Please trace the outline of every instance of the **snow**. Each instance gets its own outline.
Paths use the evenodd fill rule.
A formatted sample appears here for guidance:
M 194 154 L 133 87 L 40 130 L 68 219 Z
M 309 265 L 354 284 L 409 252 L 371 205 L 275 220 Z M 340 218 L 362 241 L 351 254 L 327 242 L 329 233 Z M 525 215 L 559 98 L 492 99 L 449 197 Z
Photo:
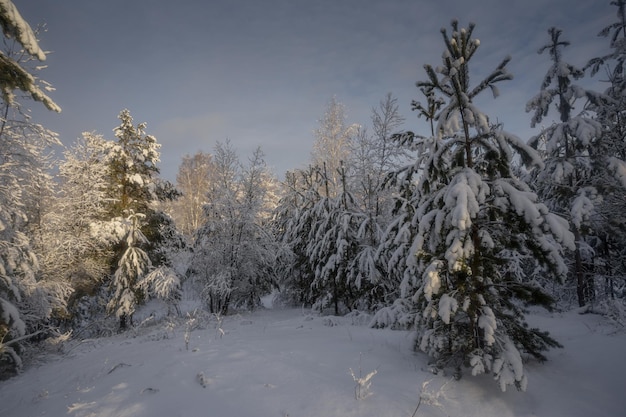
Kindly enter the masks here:
M 45 61 L 46 56 L 43 50 L 39 47 L 36 36 L 29 24 L 24 20 L 12 1 L 8 0 L 0 0 L 0 13 L 2 17 L 3 25 L 3 29 L 6 35 L 17 38 L 16 39 L 20 42 L 27 52 L 41 61 Z
M 532 361 L 524 366 L 528 382 L 526 393 L 512 390 L 502 393 L 490 373 L 476 376 L 466 375 L 459 382 L 447 375 L 434 375 L 429 371 L 426 356 L 412 352 L 413 338 L 410 332 L 368 328 L 356 315 L 344 317 L 318 317 L 301 310 L 277 309 L 211 319 L 205 326 L 189 332 L 189 350 L 185 348 L 186 326 L 164 322 L 108 338 L 86 340 L 67 345 L 63 354 L 51 355 L 39 367 L 32 367 L 17 377 L 0 383 L 0 415 L 16 417 L 47 416 L 151 417 L 194 416 L 200 415 L 241 417 L 322 416 L 411 416 L 420 402 L 416 416 L 514 417 L 560 416 L 577 417 L 623 415 L 626 405 L 623 379 L 626 369 L 623 353 L 626 348 L 626 332 L 611 327 L 601 316 L 570 313 L 536 313 L 530 316 L 531 325 L 548 329 L 566 348 L 548 352 L 548 361 L 542 364 Z M 518 378 L 518 359 L 513 350 L 503 365 L 510 378 Z M 359 380 L 368 378 L 369 388 L 360 401 L 355 396 Z
M 450 324 L 450 318 L 453 313 L 455 313 L 458 308 L 458 302 L 452 297 L 447 294 L 443 294 L 439 300 L 438 313 L 441 318 L 445 324 Z
M 10 327 L 18 336 L 23 336 L 26 332 L 26 327 L 25 323 L 21 320 L 20 315 L 16 307 L 11 303 L 4 299 L 0 298 L 0 318 L 4 323 L 8 323 Z M 1 338 L 0 340 L 0 349 L 3 346 Z
M 441 286 L 441 280 L 439 272 L 442 266 L 442 262 L 439 260 L 435 260 L 427 267 L 424 273 L 424 295 L 427 300 L 430 301 L 432 300 L 433 294 L 437 294 Z
M 573 200 L 571 209 L 570 210 L 572 224 L 579 229 L 582 227 L 584 222 L 588 221 L 593 213 L 595 206 L 594 202 L 599 202 L 600 197 L 598 195 L 594 187 L 585 187 L 578 190 L 577 195 Z
M 478 327 L 482 329 L 484 333 L 483 338 L 487 346 L 492 346 L 495 342 L 495 331 L 497 327 L 497 324 L 495 316 L 492 310 L 487 306 L 482 306 L 481 309 L 482 313 L 479 317 L 478 322 Z
M 626 163 L 619 159 L 611 156 L 608 160 L 608 166 L 609 170 L 613 172 L 615 177 L 620 183 L 624 187 L 626 188 Z
M 141 186 L 145 185 L 143 177 L 138 173 L 134 173 L 134 174 L 128 176 L 128 182 L 132 184 L 137 184 L 135 185 Z
M 510 339 L 508 339 L 504 342 L 503 357 L 495 360 L 493 364 L 493 372 L 497 375 L 496 378 L 498 381 L 502 392 L 505 392 L 508 385 L 512 385 L 517 381 L 520 385 L 520 389 L 525 392 L 527 388 L 527 378 L 524 372 L 524 368 L 522 358 L 518 350 Z

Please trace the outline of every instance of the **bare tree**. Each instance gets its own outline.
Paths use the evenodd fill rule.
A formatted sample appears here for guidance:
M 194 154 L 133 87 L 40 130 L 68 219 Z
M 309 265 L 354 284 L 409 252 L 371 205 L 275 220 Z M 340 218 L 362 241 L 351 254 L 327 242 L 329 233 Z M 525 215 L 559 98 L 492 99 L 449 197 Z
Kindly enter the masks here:
M 350 154 L 350 143 L 353 136 L 358 132 L 358 125 L 355 124 L 347 126 L 346 121 L 346 117 L 345 106 L 341 103 L 334 96 L 329 102 L 323 118 L 319 120 L 319 126 L 314 133 L 316 138 L 313 146 L 312 157 L 312 164 L 324 168 L 329 182 L 328 193 L 332 196 L 336 195 L 339 185 L 340 177 L 339 173 L 343 162 L 347 162 Z
M 260 301 L 260 296 L 268 291 L 276 256 L 276 250 L 267 222 L 274 205 L 271 191 L 274 187 L 275 180 L 269 174 L 261 150 L 257 149 L 246 166 L 242 165 L 235 150 L 228 143 L 216 145 L 214 160 L 215 170 L 204 209 L 202 226 L 196 231 L 191 269 L 200 288 L 204 299 L 211 312 L 226 313 L 231 305 L 249 308 L 254 308 Z
M 176 178 L 178 190 L 182 192 L 182 196 L 177 200 L 173 202 L 171 212 L 177 226 L 185 236 L 191 237 L 196 230 L 201 226 L 203 219 L 203 206 L 207 204 L 207 196 L 211 186 L 215 172 L 215 166 L 213 158 L 211 154 L 198 151 L 193 156 L 187 155 L 183 158 Z

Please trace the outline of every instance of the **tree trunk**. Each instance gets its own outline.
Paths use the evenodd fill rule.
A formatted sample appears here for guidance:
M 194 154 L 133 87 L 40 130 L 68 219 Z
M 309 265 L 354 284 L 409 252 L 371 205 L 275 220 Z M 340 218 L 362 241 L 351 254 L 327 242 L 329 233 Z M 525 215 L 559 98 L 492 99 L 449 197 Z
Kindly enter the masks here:
M 576 227 L 572 227 L 573 233 L 575 238 L 574 265 L 574 275 L 576 279 L 577 289 L 577 295 L 579 307 L 583 307 L 589 303 L 592 299 L 591 295 L 593 290 L 593 284 L 585 274 L 583 262 L 580 250 L 580 242 L 581 236 L 579 231 Z

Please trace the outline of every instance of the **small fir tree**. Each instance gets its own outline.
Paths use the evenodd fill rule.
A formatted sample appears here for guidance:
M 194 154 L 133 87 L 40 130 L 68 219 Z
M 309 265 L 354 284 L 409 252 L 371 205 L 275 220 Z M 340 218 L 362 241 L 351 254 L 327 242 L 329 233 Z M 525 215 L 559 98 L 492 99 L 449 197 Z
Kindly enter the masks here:
M 355 204 L 354 198 L 347 188 L 343 166 L 340 166 L 339 172 L 335 175 L 339 178 L 340 185 L 336 196 L 330 198 L 325 191 L 323 196 L 312 208 L 314 221 L 309 232 L 306 253 L 311 267 L 314 272 L 314 278 L 311 285 L 319 295 L 316 301 L 317 306 L 321 310 L 327 307 L 331 307 L 335 315 L 339 315 L 345 308 L 352 309 L 359 298 L 358 269 L 354 262 L 357 258 L 356 254 L 359 244 L 358 227 L 362 214 L 354 210 Z M 328 190 L 330 180 L 324 165 L 321 177 L 324 189 Z
M 278 259 L 279 263 L 279 282 L 281 289 L 280 297 L 282 302 L 299 306 L 312 306 L 318 298 L 317 290 L 311 286 L 315 278 L 315 274 L 308 257 L 308 247 L 311 243 L 309 237 L 312 229 L 317 220 L 313 208 L 318 203 L 322 197 L 319 193 L 319 184 L 320 171 L 309 166 L 309 169 L 286 173 L 286 179 L 283 185 L 284 191 L 274 214 L 272 225 L 274 233 L 283 248 Z
M 148 256 L 141 246 L 147 244 L 147 240 L 141 231 L 141 221 L 146 217 L 142 214 L 131 213 L 128 217 L 120 222 L 117 231 L 122 231 L 123 235 L 121 240 L 124 250 L 114 274 L 111 285 L 113 294 L 107 306 L 108 310 L 120 319 L 120 330 L 124 330 L 132 321 L 132 317 L 137 305 L 144 295 L 139 286 L 140 281 L 149 271 L 152 265 Z

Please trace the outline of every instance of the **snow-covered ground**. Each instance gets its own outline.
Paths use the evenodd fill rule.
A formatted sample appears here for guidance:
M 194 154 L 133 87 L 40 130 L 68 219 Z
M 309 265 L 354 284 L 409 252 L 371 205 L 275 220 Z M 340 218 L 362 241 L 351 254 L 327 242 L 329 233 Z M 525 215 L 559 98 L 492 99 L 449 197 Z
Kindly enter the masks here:
M 518 392 L 511 388 L 504 394 L 489 376 L 464 376 L 460 381 L 428 372 L 427 357 L 411 352 L 412 338 L 408 332 L 374 329 L 364 326 L 365 317 L 319 317 L 294 309 L 274 309 L 204 321 L 204 326 L 187 333 L 185 322 L 175 326 L 166 321 L 108 338 L 69 343 L 62 355 L 52 356 L 38 367 L 32 367 L 17 377 L 0 383 L 0 417 L 64 416 L 137 417 L 215 416 L 220 417 L 390 416 L 571 417 L 626 417 L 626 332 L 609 324 L 601 316 L 570 313 L 539 313 L 530 318 L 531 323 L 551 332 L 566 348 L 548 352 L 549 361 L 543 364 L 528 362 L 529 382 L 527 392 Z M 359 378 L 375 370 L 370 389 L 361 391 L 362 399 L 355 399 L 355 382 L 350 370 Z

